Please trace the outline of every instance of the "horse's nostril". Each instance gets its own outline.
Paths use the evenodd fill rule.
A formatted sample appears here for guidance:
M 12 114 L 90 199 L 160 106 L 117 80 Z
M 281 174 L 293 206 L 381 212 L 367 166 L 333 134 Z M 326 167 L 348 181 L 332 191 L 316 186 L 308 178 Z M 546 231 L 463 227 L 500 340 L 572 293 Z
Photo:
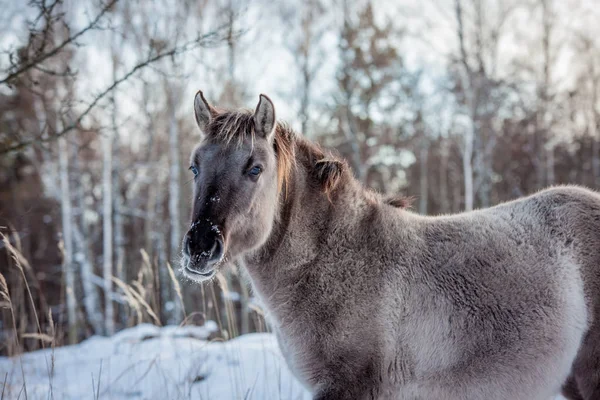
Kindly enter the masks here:
M 210 257 L 208 261 L 210 264 L 216 263 L 220 261 L 223 255 L 223 243 L 221 239 L 222 238 L 216 238 L 210 252 Z
M 190 248 L 191 239 L 189 233 L 185 235 L 183 244 L 182 249 L 184 254 L 188 256 L 192 255 L 191 254 L 191 246 Z
M 191 255 L 191 243 L 192 241 L 188 234 L 186 242 L 186 249 L 189 255 L 190 253 Z

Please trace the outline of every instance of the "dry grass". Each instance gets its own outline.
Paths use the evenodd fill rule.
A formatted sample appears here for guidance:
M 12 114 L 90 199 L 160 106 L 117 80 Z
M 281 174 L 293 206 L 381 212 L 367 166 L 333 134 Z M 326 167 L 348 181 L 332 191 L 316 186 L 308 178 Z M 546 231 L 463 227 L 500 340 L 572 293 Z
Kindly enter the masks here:
M 179 282 L 176 277 L 173 269 L 168 261 L 166 265 L 168 270 L 169 276 L 171 280 L 176 294 L 180 303 L 181 309 L 183 312 L 183 319 L 184 323 L 187 319 L 187 316 L 185 310 L 185 305 L 184 301 L 183 296 Z
M 41 348 L 52 350 L 46 361 L 46 366 L 48 377 L 48 399 L 54 398 L 54 386 L 55 366 L 54 349 L 65 344 L 64 337 L 66 322 L 60 315 L 56 323 L 51 310 L 41 293 L 40 283 L 35 276 L 31 265 L 22 253 L 19 240 L 0 232 L 0 238 L 11 260 L 8 272 L 13 275 L 6 276 L 0 273 L 0 310 L 10 321 L 4 324 L 5 330 L 2 334 L 9 339 L 3 345 L 4 354 L 18 359 L 26 351 Z M 196 296 L 200 296 L 200 302 L 195 302 L 196 311 L 186 312 L 186 293 L 170 264 L 166 265 L 173 292 L 183 311 L 183 319 L 180 326 L 199 323 L 197 317 L 202 321 L 210 318 L 216 320 L 219 329 L 212 341 L 221 341 L 239 336 L 241 332 L 240 318 L 241 312 L 247 312 L 246 318 L 252 320 L 255 327 L 254 331 L 265 332 L 267 328 L 262 310 L 255 305 L 249 304 L 241 311 L 233 288 L 237 287 L 241 295 L 247 296 L 247 291 L 239 284 L 237 275 L 229 272 L 217 274 L 215 282 L 205 285 L 192 287 Z M 128 283 L 112 276 L 116 289 L 115 298 L 123 303 L 122 311 L 128 314 L 126 327 L 148 322 L 161 327 L 160 301 L 157 270 L 159 266 L 152 263 L 146 252 L 141 250 L 141 262 L 135 279 Z M 27 399 L 27 383 L 22 364 L 20 370 L 23 386 L 18 388 L 7 386 L 8 374 L 0 375 L 0 400 L 14 396 Z M 241 398 L 250 398 L 252 391 L 243 394 L 245 383 L 243 373 L 235 371 L 229 379 Z M 95 399 L 104 397 L 100 387 L 103 366 L 99 366 L 98 372 L 91 377 L 92 392 Z M 74 290 L 63 285 L 61 299 L 64 303 L 66 290 Z M 77 314 L 82 320 L 84 310 L 80 309 Z M 239 349 L 234 348 L 232 356 L 238 356 Z M 79 338 L 85 338 L 81 331 Z
M 10 341 L 4 345 L 3 352 L 10 357 L 31 349 L 63 346 L 64 342 L 65 321 L 62 317 L 55 324 L 51 310 L 39 289 L 40 283 L 33 272 L 33 268 L 20 250 L 20 242 L 17 235 L 11 236 L 0 232 L 0 238 L 12 262 L 9 271 L 15 271 L 12 281 L 0 273 L 0 308 L 10 318 L 9 329 Z M 243 310 L 238 304 L 237 293 L 232 291 L 232 286 L 236 287 L 247 300 L 248 292 L 245 286 L 239 282 L 239 276 L 233 272 L 218 273 L 214 283 L 195 286 L 193 290 L 200 295 L 200 304 L 194 304 L 197 310 L 186 312 L 186 295 L 170 263 L 165 264 L 176 301 L 183 311 L 181 326 L 196 322 L 199 315 L 203 321 L 208 318 L 216 320 L 219 329 L 218 336 L 225 340 L 239 336 L 242 332 L 240 319 L 251 319 L 255 327 L 252 331 L 266 332 L 263 312 L 255 305 L 247 304 Z M 156 271 L 160 266 L 153 264 L 145 250 L 140 250 L 142 260 L 135 279 L 127 283 L 113 275 L 112 279 L 117 289 L 115 294 L 125 305 L 124 310 L 128 315 L 126 327 L 134 326 L 146 322 L 162 326 L 159 291 Z M 61 299 L 65 299 L 65 292 L 74 290 L 63 285 Z M 28 347 L 23 346 L 24 339 L 30 342 Z M 85 310 L 81 309 L 78 314 L 80 318 Z M 31 345 L 32 341 L 38 345 Z
M 11 315 L 13 338 L 13 347 L 9 344 L 6 352 L 9 356 L 23 353 L 22 342 L 19 338 L 26 339 L 38 339 L 41 347 L 45 349 L 45 340 L 39 340 L 39 338 L 44 336 L 37 310 L 39 306 L 34 300 L 27 276 L 35 276 L 29 263 L 20 251 L 21 243 L 17 234 L 13 235 L 14 246 L 10 241 L 8 236 L 0 232 L 0 238 L 6 249 L 8 254 L 20 276 L 20 283 L 25 290 L 29 301 L 29 306 L 24 304 L 26 300 L 21 296 L 15 296 L 16 290 L 12 292 L 12 297 L 6 278 L 2 275 L 1 283 L 2 300 L 3 304 L 8 303 L 8 308 Z M 27 331 L 30 318 L 34 323 L 38 331 L 33 333 Z M 27 309 L 32 313 L 32 317 L 28 318 L 27 314 L 23 315 L 15 311 Z M 15 318 L 17 313 L 20 318 Z M 38 288 L 40 283 L 36 281 Z M 47 311 L 47 308 L 41 311 Z

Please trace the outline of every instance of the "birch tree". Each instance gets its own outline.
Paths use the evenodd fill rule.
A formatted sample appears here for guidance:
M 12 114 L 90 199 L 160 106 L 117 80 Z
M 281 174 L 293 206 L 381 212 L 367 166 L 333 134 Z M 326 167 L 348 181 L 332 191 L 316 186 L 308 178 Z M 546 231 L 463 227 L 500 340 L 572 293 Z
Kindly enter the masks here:
M 112 301 L 113 291 L 113 224 L 112 167 L 112 141 L 113 139 L 111 130 L 105 130 L 102 135 L 102 163 L 103 167 L 102 178 L 102 193 L 103 249 L 103 279 L 105 319 L 105 334 L 111 335 L 115 332 L 114 315 L 114 310 Z
M 179 254 L 179 250 L 181 245 L 181 232 L 180 199 L 181 188 L 180 181 L 181 180 L 180 173 L 181 163 L 179 151 L 179 129 L 177 117 L 177 108 L 179 104 L 176 88 L 173 83 L 169 84 L 167 81 L 167 99 L 169 142 L 169 195 L 168 204 L 170 227 L 170 259 L 174 260 L 174 255 Z M 181 320 L 182 316 L 181 303 L 174 298 L 175 294 L 171 291 L 172 295 L 173 311 L 171 317 L 173 322 Z M 166 265 L 162 268 L 166 270 Z
M 113 261 L 116 263 L 111 268 L 113 275 L 122 282 L 127 282 L 125 267 L 125 259 L 126 255 L 124 226 L 125 222 L 124 209 L 124 203 L 121 184 L 122 164 L 121 144 L 123 139 L 121 134 L 117 98 L 117 92 L 115 89 L 110 96 L 110 128 L 112 132 L 112 155 L 111 166 L 112 182 L 111 186 L 112 212 L 112 222 L 114 229 L 114 237 L 113 241 L 114 251 L 114 256 Z M 113 81 L 117 79 L 120 66 L 120 44 L 123 40 L 123 36 L 114 32 L 111 36 L 112 77 Z M 126 320 L 126 316 L 124 306 L 117 306 L 119 319 L 123 324 Z M 114 14 L 121 8 L 115 7 Z M 120 18 L 116 14 L 114 18 Z
M 464 191 L 464 209 L 468 211 L 472 210 L 474 205 L 473 166 L 474 142 L 477 129 L 477 101 L 478 84 L 468 60 L 465 41 L 465 33 L 462 2 L 461 0 L 455 0 L 455 9 L 457 25 L 457 32 L 462 70 L 460 74 L 460 79 L 463 90 L 465 102 L 469 119 L 463 137 L 462 159 L 463 163 Z
M 554 61 L 552 46 L 555 23 L 555 17 L 551 0 L 539 0 L 541 11 L 542 37 L 541 35 L 542 63 L 542 69 L 541 78 L 538 82 L 538 104 L 537 122 L 540 141 L 543 145 L 535 155 L 534 158 L 537 172 L 538 188 L 554 184 L 554 170 L 553 155 L 555 142 L 551 136 L 552 122 L 552 117 L 550 108 L 552 81 L 552 65 Z
M 81 183 L 75 187 L 75 194 L 76 198 L 75 202 L 79 217 L 79 222 L 75 221 L 73 225 L 73 237 L 77 256 L 77 261 L 80 267 L 80 276 L 83 295 L 83 304 L 85 312 L 85 317 L 92 328 L 94 333 L 99 334 L 103 333 L 104 327 L 103 314 L 100 305 L 97 286 L 95 282 L 96 278 L 92 261 L 93 257 L 90 247 L 90 232 L 86 218 L 88 207 L 85 200 L 85 189 L 90 190 Z M 73 159 L 74 160 L 72 170 L 75 176 L 81 177 L 83 172 L 81 168 L 81 162 L 77 154 Z M 74 145 L 76 151 L 81 145 L 81 138 Z
M 459 102 L 464 106 L 467 120 L 463 137 L 462 156 L 464 183 L 464 210 L 473 210 L 475 197 L 478 192 L 481 206 L 490 206 L 492 182 L 493 150 L 497 140 L 498 120 L 498 112 L 504 105 L 507 87 L 498 76 L 498 47 L 507 23 L 516 8 L 516 2 L 494 1 L 496 12 L 486 13 L 491 4 L 482 0 L 471 0 L 473 20 L 469 38 L 467 38 L 467 23 L 462 0 L 455 0 L 454 5 L 458 51 L 457 62 L 458 76 L 457 80 L 460 94 Z M 486 15 L 494 16 L 487 19 Z
M 70 344 L 77 343 L 77 334 L 78 330 L 75 293 L 75 275 L 73 259 L 73 236 L 72 232 L 73 220 L 71 200 L 71 195 L 69 179 L 69 152 L 65 137 L 59 140 L 59 153 L 61 200 L 62 232 L 63 250 L 63 274 L 65 278 L 65 286 L 66 302 L 68 325 L 68 339 Z

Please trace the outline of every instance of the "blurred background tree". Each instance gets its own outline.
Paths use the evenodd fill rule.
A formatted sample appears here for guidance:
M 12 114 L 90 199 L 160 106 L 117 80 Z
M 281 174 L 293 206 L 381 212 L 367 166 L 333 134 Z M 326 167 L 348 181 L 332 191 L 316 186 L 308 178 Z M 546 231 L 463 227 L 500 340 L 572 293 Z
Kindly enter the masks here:
M 497 204 L 553 184 L 574 183 L 600 189 L 600 49 L 597 7 L 592 0 L 445 0 L 441 1 L 315 0 L 274 3 L 263 0 L 185 0 L 174 4 L 165 0 L 34 0 L 27 2 L 1 2 L 0 81 L 0 272 L 8 282 L 13 310 L 1 309 L 2 355 L 38 348 L 44 341 L 26 334 L 52 331 L 60 343 L 75 342 L 95 334 L 107 334 L 143 321 L 159 324 L 202 324 L 207 318 L 219 322 L 223 338 L 266 328 L 258 306 L 233 267 L 216 282 L 202 286 L 176 280 L 181 238 L 188 222 L 191 186 L 186 164 L 190 150 L 201 138 L 193 120 L 192 97 L 201 88 L 212 103 L 225 107 L 253 107 L 261 91 L 273 97 L 279 116 L 304 135 L 338 151 L 350 163 L 357 178 L 374 190 L 416 197 L 414 212 L 433 214 L 456 212 Z

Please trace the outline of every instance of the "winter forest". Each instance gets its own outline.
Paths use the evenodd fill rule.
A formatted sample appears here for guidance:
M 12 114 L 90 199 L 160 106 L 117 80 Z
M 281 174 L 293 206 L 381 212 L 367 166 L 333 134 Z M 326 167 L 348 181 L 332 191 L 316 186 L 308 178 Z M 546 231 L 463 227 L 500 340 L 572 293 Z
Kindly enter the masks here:
M 209 341 L 229 341 L 247 333 L 270 331 L 261 309 L 235 265 L 222 272 L 211 283 L 200 285 L 181 279 L 178 274 L 182 237 L 189 223 L 192 185 L 188 157 L 201 136 L 193 117 L 193 96 L 200 88 L 210 102 L 221 107 L 254 108 L 261 92 L 273 98 L 279 120 L 287 122 L 299 133 L 339 152 L 350 164 L 356 177 L 375 191 L 412 197 L 413 212 L 435 215 L 487 207 L 557 184 L 572 183 L 600 189 L 600 12 L 594 0 L 313 0 L 276 2 L 264 0 L 83 0 L 0 0 L 0 356 L 12 357 L 40 349 L 55 349 L 96 336 L 108 336 L 138 325 L 153 333 L 151 325 L 187 327 Z M 0 379 L 9 399 L 26 390 L 24 383 L 8 388 L 12 374 L 27 375 L 0 362 Z M 89 376 L 85 376 L 87 395 L 97 398 Z

